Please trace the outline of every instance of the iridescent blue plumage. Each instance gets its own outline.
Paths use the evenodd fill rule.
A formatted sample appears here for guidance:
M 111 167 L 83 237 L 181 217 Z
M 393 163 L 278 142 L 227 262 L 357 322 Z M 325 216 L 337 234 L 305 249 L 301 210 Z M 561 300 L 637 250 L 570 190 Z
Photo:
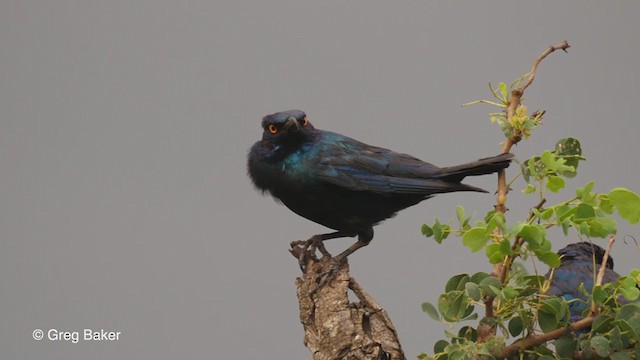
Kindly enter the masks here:
M 373 237 L 373 227 L 382 221 L 395 215 L 397 211 L 416 204 L 436 194 L 458 191 L 470 191 L 485 192 L 481 189 L 460 183 L 465 176 L 483 175 L 499 171 L 509 165 L 512 155 L 506 154 L 457 166 L 440 168 L 408 155 L 369 145 L 337 133 L 315 129 L 307 119 L 304 112 L 296 109 L 265 116 L 262 121 L 263 137 L 251 149 L 248 156 L 248 173 L 257 188 L 269 193 L 298 215 L 338 231 L 330 234 L 316 235 L 315 241 L 348 236 L 358 236 L 358 242 L 339 256 L 343 258 L 358 248 L 368 244 Z
M 586 302 L 587 298 L 579 290 L 580 284 L 584 284 L 584 287 L 589 294 L 592 290 L 593 286 L 598 271 L 599 271 L 605 251 L 597 245 L 586 242 L 581 242 L 570 244 L 558 252 L 561 257 L 561 265 L 553 271 L 553 275 L 551 285 L 546 294 L 552 296 L 564 297 L 567 301 L 571 301 L 569 307 L 571 314 L 571 323 L 581 319 L 583 312 L 591 305 Z M 620 276 L 613 270 L 613 259 L 609 257 L 607 263 L 603 279 L 603 283 L 608 283 L 615 282 Z M 546 276 L 551 277 L 551 271 Z

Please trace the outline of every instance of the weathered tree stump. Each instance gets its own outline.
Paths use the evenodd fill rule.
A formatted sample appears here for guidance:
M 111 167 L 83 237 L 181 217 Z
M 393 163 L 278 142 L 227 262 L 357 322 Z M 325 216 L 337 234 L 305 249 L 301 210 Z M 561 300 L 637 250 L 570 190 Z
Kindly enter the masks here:
M 305 331 L 304 344 L 311 350 L 314 360 L 352 359 L 383 360 L 406 360 L 395 329 L 385 310 L 377 304 L 373 298 L 365 292 L 355 280 L 349 276 L 348 260 L 343 262 L 335 274 L 327 281 L 321 281 L 334 265 L 331 258 L 327 256 L 317 259 L 314 253 L 305 250 L 298 246 L 292 246 L 291 253 L 305 264 L 302 277 L 296 279 L 297 296 L 299 301 L 300 319 Z M 348 292 L 353 292 L 359 301 L 354 303 L 349 301 Z

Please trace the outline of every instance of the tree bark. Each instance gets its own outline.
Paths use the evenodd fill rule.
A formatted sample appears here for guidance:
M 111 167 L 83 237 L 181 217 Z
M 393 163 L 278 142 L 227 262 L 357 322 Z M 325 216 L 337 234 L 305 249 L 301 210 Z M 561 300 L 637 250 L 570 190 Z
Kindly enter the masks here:
M 330 257 L 316 258 L 313 253 L 305 252 L 299 247 L 293 247 L 291 251 L 296 258 L 303 259 L 304 266 L 303 273 L 295 282 L 300 311 L 300 319 L 304 329 L 304 343 L 312 352 L 314 360 L 326 360 L 341 359 L 354 360 L 358 359 L 377 360 L 402 360 L 406 359 L 400 345 L 396 331 L 385 310 L 380 307 L 371 296 L 366 293 L 355 280 L 349 276 L 349 266 L 346 260 L 342 263 L 334 277 L 320 286 L 322 277 L 334 266 Z M 349 297 L 349 289 L 358 298 L 359 302 L 350 302 Z

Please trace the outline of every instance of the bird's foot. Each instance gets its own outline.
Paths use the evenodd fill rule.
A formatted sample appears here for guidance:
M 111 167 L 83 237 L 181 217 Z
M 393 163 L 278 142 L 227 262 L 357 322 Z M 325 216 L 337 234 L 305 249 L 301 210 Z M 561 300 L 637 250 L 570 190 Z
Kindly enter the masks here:
M 324 238 L 320 235 L 313 235 L 310 239 L 306 240 L 300 240 L 291 242 L 291 248 L 297 248 L 298 257 L 297 255 L 299 266 L 304 273 L 306 269 L 306 264 L 308 260 L 317 260 L 315 254 L 317 249 L 324 257 L 332 258 L 324 246 L 323 242 Z

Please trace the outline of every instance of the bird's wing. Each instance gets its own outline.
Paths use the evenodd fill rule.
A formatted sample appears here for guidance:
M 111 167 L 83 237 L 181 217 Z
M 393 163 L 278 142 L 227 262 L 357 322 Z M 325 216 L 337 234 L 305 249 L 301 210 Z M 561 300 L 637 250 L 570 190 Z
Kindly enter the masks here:
M 345 145 L 338 143 L 333 146 L 320 157 L 317 170 L 319 176 L 322 181 L 353 191 L 368 191 L 383 194 L 411 194 L 428 196 L 437 193 L 475 189 L 462 184 L 452 183 L 429 177 L 429 173 L 436 174 L 439 168 L 408 155 L 396 153 L 386 149 L 366 145 L 352 140 Z

